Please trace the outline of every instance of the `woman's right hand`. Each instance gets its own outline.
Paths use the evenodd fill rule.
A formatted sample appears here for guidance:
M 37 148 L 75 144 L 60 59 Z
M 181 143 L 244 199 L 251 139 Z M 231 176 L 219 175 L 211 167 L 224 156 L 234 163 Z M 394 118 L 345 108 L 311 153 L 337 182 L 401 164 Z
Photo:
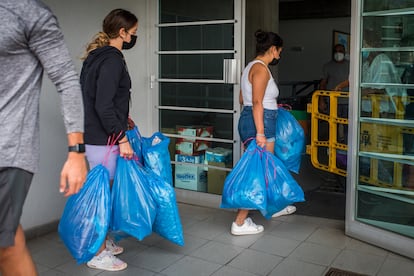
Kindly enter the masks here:
M 132 158 L 134 153 L 132 148 L 129 142 L 126 142 L 119 144 L 119 148 L 120 156 L 125 158 L 130 159 Z
M 256 144 L 261 147 L 264 148 L 266 144 L 266 137 L 263 135 L 256 135 Z

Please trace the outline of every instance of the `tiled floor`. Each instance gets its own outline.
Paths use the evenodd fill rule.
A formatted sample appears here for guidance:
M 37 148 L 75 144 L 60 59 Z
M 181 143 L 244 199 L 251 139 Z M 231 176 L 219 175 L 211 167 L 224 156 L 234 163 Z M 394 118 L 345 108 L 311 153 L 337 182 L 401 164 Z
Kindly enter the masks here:
M 179 247 L 154 234 L 140 242 L 133 239 L 122 240 L 120 244 L 125 247 L 125 252 L 119 257 L 128 262 L 128 268 L 121 272 L 105 272 L 88 268 L 84 265 L 77 265 L 55 232 L 27 242 L 37 266 L 40 275 L 138 275 L 142 276 L 153 275 L 201 276 L 206 275 L 223 276 L 274 275 L 289 276 L 319 276 L 324 275 L 330 267 L 334 267 L 364 274 L 381 276 L 414 275 L 414 261 L 348 237 L 344 235 L 344 222 L 340 221 L 299 215 L 292 215 L 266 221 L 259 213 L 251 214 L 255 221 L 265 226 L 265 231 L 258 235 L 234 237 L 229 233 L 230 225 L 235 213 L 223 210 L 180 204 L 179 208 L 185 235 L 185 247 Z

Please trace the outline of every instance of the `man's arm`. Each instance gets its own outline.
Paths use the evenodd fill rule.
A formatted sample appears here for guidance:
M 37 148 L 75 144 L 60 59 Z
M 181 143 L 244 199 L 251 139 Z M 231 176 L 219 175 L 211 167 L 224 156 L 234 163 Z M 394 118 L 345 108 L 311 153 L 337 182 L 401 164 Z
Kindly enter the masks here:
M 82 96 L 78 75 L 75 69 L 68 50 L 65 44 L 63 36 L 55 17 L 46 7 L 36 12 L 40 12 L 43 14 L 33 23 L 28 32 L 28 41 L 31 51 L 37 56 L 52 82 L 54 83 L 61 98 L 61 108 L 68 139 L 68 145 L 71 146 L 78 144 L 83 144 L 84 120 L 84 116 Z M 60 186 L 60 190 L 66 197 L 78 192 L 83 185 L 86 178 L 87 170 L 84 153 L 80 153 L 70 152 L 61 172 Z

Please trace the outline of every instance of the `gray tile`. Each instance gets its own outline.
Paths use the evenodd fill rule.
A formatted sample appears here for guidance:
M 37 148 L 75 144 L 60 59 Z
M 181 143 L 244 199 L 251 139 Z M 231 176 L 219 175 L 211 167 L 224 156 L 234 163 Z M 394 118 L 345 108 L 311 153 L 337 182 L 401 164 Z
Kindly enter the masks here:
M 327 246 L 341 249 L 345 248 L 350 241 L 351 239 L 345 235 L 343 230 L 320 228 L 315 231 L 306 241 L 311 242 Z
M 378 276 L 399 275 L 413 275 L 414 273 L 414 261 L 412 260 L 407 259 L 403 258 L 398 259 L 396 258 L 388 257 L 383 264 L 378 274 L 377 273 Z
M 227 226 L 226 224 L 221 222 L 219 223 L 213 223 L 204 221 L 193 225 L 186 229 L 184 231 L 185 234 L 190 234 L 197 237 L 203 238 L 209 240 L 211 240 L 221 234 L 230 230 L 231 221 Z
M 241 247 L 246 248 L 248 248 L 253 244 L 261 237 L 265 234 L 263 232 L 259 234 L 254 235 L 236 236 L 235 236 L 230 233 L 230 228 L 229 231 L 227 231 L 214 238 L 214 240 L 220 242 L 230 244 Z
M 313 243 L 304 242 L 295 249 L 290 256 L 295 259 L 311 263 L 325 266 L 329 266 L 333 260 L 337 257 L 341 250 L 339 249 Z
M 289 256 L 293 250 L 299 246 L 300 242 L 294 240 L 276 237 L 277 236 L 268 235 L 264 235 L 255 242 L 250 248 L 258 251 L 262 251 L 271 254 L 280 256 L 285 257 Z
M 322 276 L 328 267 L 325 266 L 317 265 L 297 260 L 290 258 L 286 258 L 279 264 L 276 267 L 268 276 L 304 276 L 302 275 L 311 276 Z
M 51 269 L 47 267 L 40 264 L 36 264 L 38 263 L 34 264 L 36 265 L 36 269 L 39 274 L 40 274 L 47 271 L 48 270 L 49 270 Z
M 188 234 L 187 233 L 184 237 L 184 242 L 185 242 L 184 246 L 179 246 L 164 239 L 154 244 L 157 247 L 171 252 L 180 254 L 187 255 L 191 252 L 200 247 L 208 242 L 208 240 Z
M 154 247 L 152 247 L 140 252 L 136 255 L 135 260 L 129 260 L 129 264 L 156 272 L 160 272 L 169 266 L 176 262 L 183 257 L 183 255 L 174 253 Z
M 186 256 L 163 271 L 162 272 L 163 275 L 172 276 L 191 276 L 195 275 L 200 276 L 206 276 L 210 275 L 219 269 L 221 265 L 209 262 L 203 260 L 188 256 Z
M 232 261 L 227 265 L 229 266 L 258 275 L 267 275 L 277 264 L 283 260 L 283 258 L 262 252 L 257 251 L 249 249 L 246 249 Z
M 253 274 L 249 272 L 238 270 L 238 269 L 227 266 L 224 266 L 221 268 L 213 274 L 211 275 L 214 276 L 254 276 L 257 274 Z
M 99 274 L 99 276 L 108 276 L 112 275 L 123 276 L 138 276 L 136 275 L 143 276 L 152 276 L 156 275 L 155 273 L 144 269 L 139 268 L 129 265 L 125 270 L 117 272 L 112 272 L 104 271 Z
M 43 265 L 48 267 L 51 268 L 61 265 L 73 259 L 68 250 L 63 245 L 53 244 L 49 244 L 44 248 L 36 253 L 35 252 L 32 256 L 35 263 Z
M 194 251 L 191 255 L 199 258 L 204 260 L 220 264 L 226 264 L 243 251 L 243 248 L 227 244 L 219 243 L 220 242 L 211 241 L 200 248 Z
M 360 273 L 370 275 L 376 275 L 380 268 L 385 258 L 380 256 L 364 253 L 352 250 L 344 249 L 340 254 L 334 261 L 331 266 L 333 267 L 341 269 Z M 396 275 L 405 275 L 403 274 L 393 274 Z
M 71 260 L 66 263 L 58 266 L 53 269 L 64 273 L 65 273 L 65 275 L 92 275 L 96 275 L 103 271 L 100 270 L 94 269 L 89 268 L 86 264 L 77 264 L 75 260 Z
M 300 241 L 304 241 L 305 240 L 316 230 L 318 226 L 314 224 L 302 222 L 296 222 L 292 223 L 286 222 L 281 222 L 280 224 L 275 227 L 269 232 L 268 233 L 275 236 L 292 239 Z
M 38 276 L 66 276 L 68 275 L 63 272 L 58 271 L 53 269 L 51 269 L 46 271 L 38 274 L 40 275 Z
M 375 255 L 382 256 L 384 257 L 388 255 L 388 251 L 385 250 L 381 248 L 362 242 L 358 240 L 353 239 L 352 238 L 348 244 L 347 243 L 346 249 L 348 249 L 358 251 L 362 253 L 366 253 Z

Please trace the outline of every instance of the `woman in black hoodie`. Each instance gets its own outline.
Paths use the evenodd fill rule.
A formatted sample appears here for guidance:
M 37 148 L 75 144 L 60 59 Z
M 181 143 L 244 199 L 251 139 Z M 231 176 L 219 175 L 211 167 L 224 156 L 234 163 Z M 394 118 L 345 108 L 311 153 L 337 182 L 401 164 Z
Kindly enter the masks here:
M 103 31 L 98 33 L 93 40 L 87 47 L 86 54 L 81 73 L 81 82 L 85 114 L 85 129 L 84 138 L 86 146 L 86 155 L 91 169 L 96 166 L 103 163 L 109 171 L 111 181 L 113 180 L 117 157 L 118 153 L 121 157 L 132 158 L 133 150 L 124 132 L 128 129 L 128 121 L 131 81 L 124 58 L 121 50 L 133 48 L 137 38 L 138 18 L 128 11 L 121 9 L 115 9 L 106 16 L 103 22 Z M 88 267 L 111 271 L 118 271 L 126 268 L 127 264 L 114 256 L 123 252 L 123 247 L 116 246 L 112 240 L 107 239 L 97 254 L 87 263 Z M 116 141 L 108 156 L 108 139 Z

